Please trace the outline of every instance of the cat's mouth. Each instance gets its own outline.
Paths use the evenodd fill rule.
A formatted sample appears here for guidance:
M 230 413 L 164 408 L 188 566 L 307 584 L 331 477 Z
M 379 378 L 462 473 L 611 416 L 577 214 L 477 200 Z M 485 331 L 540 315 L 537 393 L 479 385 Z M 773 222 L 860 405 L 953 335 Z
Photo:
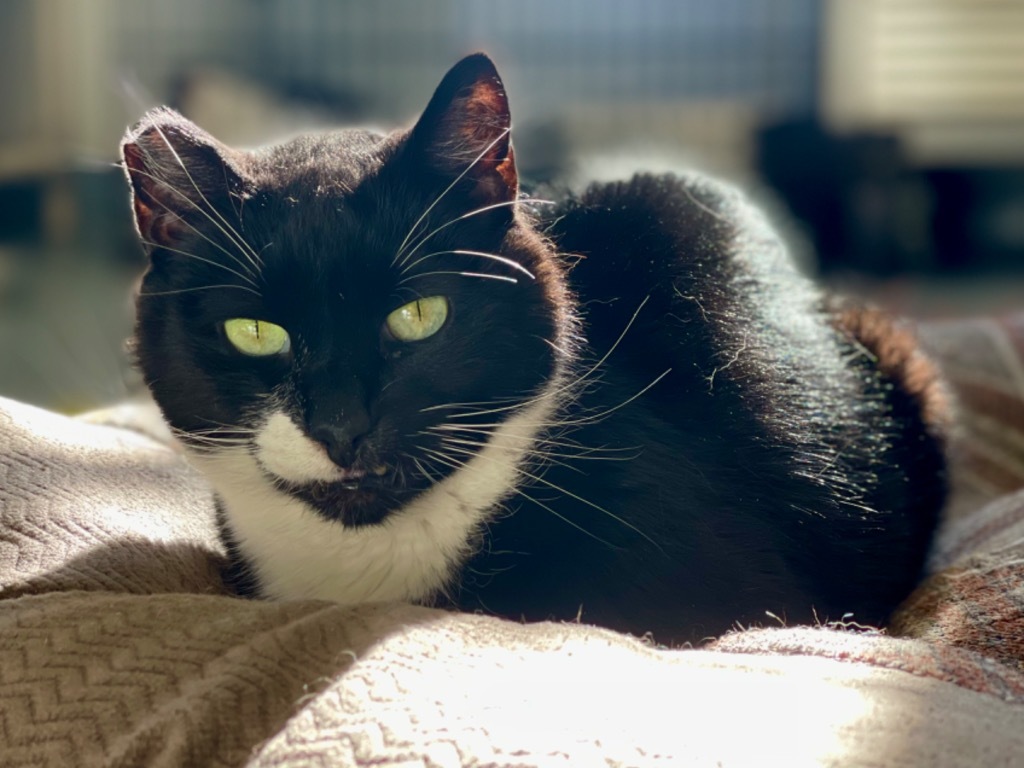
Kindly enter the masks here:
M 340 474 L 337 480 L 329 485 L 340 485 L 347 490 L 358 490 L 360 486 L 368 479 L 377 478 L 383 478 L 387 476 L 389 471 L 387 465 L 380 464 L 369 470 L 363 469 L 341 469 Z
M 278 485 L 290 495 L 302 501 L 323 517 L 340 522 L 349 527 L 356 527 L 380 524 L 391 512 L 400 507 L 411 492 L 396 487 L 394 471 L 382 464 L 368 469 L 344 469 L 337 480 L 298 484 L 278 480 Z

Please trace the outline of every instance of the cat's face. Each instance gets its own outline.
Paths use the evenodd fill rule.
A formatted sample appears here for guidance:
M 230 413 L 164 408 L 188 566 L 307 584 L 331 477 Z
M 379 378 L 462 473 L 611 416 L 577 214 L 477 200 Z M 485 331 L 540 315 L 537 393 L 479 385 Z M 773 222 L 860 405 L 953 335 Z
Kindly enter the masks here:
M 291 505 L 351 529 L 374 527 L 451 480 L 470 459 L 481 455 L 501 427 L 550 392 L 567 323 L 561 274 L 542 240 L 526 224 L 518 202 L 506 97 L 489 61 L 473 56 L 451 70 L 413 130 L 385 136 L 357 130 L 301 140 L 249 154 L 228 149 L 181 117 L 166 110 L 151 113 L 128 136 L 122 150 L 132 187 L 135 217 L 151 261 L 138 297 L 137 356 L 144 377 L 168 420 L 233 503 L 230 490 L 273 493 Z M 513 450 L 490 459 L 513 465 L 522 457 Z M 445 449 L 460 440 L 458 455 Z M 531 417 L 551 416 L 549 406 Z

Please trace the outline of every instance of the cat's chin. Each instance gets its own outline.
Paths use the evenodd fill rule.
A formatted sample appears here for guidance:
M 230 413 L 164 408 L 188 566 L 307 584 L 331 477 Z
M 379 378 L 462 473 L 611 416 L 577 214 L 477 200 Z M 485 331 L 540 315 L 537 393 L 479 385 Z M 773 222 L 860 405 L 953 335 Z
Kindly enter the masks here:
M 328 520 L 340 522 L 346 527 L 355 528 L 381 524 L 392 512 L 401 507 L 405 500 L 395 490 L 378 483 L 366 482 L 337 482 L 333 483 L 315 483 L 302 486 L 286 485 L 283 490 L 302 502 L 320 516 Z

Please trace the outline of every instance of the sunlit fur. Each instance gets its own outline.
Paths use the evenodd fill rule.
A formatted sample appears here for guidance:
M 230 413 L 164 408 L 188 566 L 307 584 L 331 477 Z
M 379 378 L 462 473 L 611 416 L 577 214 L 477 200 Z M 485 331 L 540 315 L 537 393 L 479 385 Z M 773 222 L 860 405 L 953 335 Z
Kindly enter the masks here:
M 918 579 L 944 493 L 940 386 L 910 336 L 879 315 L 833 302 L 797 273 L 767 220 L 736 191 L 700 176 L 645 176 L 592 187 L 553 205 L 519 194 L 504 87 L 488 58 L 476 54 L 450 70 L 414 128 L 385 135 L 358 130 L 306 137 L 255 152 L 232 151 L 174 112 L 156 110 L 128 133 L 123 148 L 136 221 L 150 261 L 139 295 L 135 350 L 139 367 L 170 425 L 218 493 L 238 584 L 268 598 L 327 598 L 344 603 L 394 599 L 450 605 L 525 619 L 578 618 L 671 641 L 695 640 L 774 615 L 792 621 L 853 618 L 880 623 Z M 243 356 L 223 335 L 228 318 L 255 318 L 284 327 L 291 342 L 279 355 Z M 444 296 L 449 315 L 432 333 L 403 342 L 387 330 L 387 317 L 410 300 Z

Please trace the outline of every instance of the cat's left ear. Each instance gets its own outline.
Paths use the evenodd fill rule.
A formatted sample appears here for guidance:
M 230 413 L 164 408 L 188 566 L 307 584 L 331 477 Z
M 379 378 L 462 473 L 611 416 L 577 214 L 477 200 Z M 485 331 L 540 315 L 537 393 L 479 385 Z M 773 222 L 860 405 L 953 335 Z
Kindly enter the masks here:
M 476 202 L 487 204 L 514 200 L 518 192 L 518 180 L 511 139 L 511 118 L 505 89 L 493 62 L 483 52 L 464 57 L 445 76 L 410 136 L 410 147 L 424 157 L 429 168 L 447 178 L 460 179 Z

